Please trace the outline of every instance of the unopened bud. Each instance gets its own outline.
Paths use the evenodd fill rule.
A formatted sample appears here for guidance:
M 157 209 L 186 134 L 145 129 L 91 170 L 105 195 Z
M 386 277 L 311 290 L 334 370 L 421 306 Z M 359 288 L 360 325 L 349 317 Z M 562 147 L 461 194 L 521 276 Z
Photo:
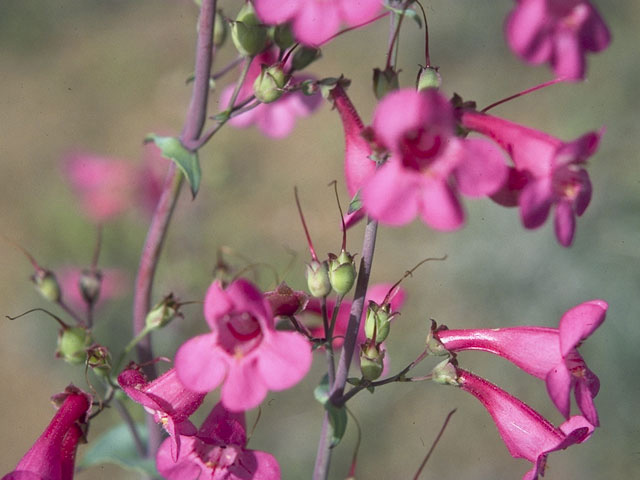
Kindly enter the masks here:
M 268 43 L 267 30 L 265 26 L 261 24 L 251 3 L 246 3 L 240 11 L 234 22 L 231 22 L 231 34 L 233 42 L 236 48 L 242 56 L 250 57 L 254 56 L 263 51 L 266 47 Z
M 293 56 L 292 63 L 292 69 L 298 71 L 302 70 L 315 61 L 321 57 L 321 53 L 320 49 L 315 48 L 311 47 L 299 47 L 295 52 Z
M 261 72 L 256 79 L 253 85 L 253 88 L 255 97 L 263 103 L 271 103 L 279 99 L 284 92 L 283 89 L 286 84 L 288 79 L 281 66 L 276 64 L 268 67 L 266 65 L 262 65 Z
M 158 329 L 164 327 L 169 323 L 177 316 L 181 316 L 181 314 L 178 310 L 180 306 L 175 297 L 170 293 L 154 306 L 147 315 L 145 321 L 146 328 L 151 329 Z
M 283 281 L 274 291 L 266 292 L 264 293 L 264 297 L 270 305 L 272 312 L 274 316 L 292 316 L 302 311 L 306 306 L 308 302 L 308 296 L 303 292 L 293 290 Z
M 228 25 L 226 20 L 221 10 L 218 10 L 215 17 L 214 27 L 213 34 L 213 45 L 217 47 L 221 47 L 224 43 L 227 37 L 228 29 Z
M 97 376 L 105 377 L 110 373 L 111 367 L 111 356 L 108 349 L 105 347 L 97 344 L 90 347 L 86 350 L 88 356 L 87 361 L 88 366 L 93 369 Z
M 100 294 L 102 281 L 102 272 L 95 270 L 84 270 L 81 275 L 79 282 L 80 291 L 86 303 L 92 306 L 98 299 Z
M 430 355 L 441 356 L 450 354 L 444 346 L 438 339 L 434 334 L 443 327 L 438 328 L 435 321 L 431 319 L 431 325 L 429 333 L 426 339 L 426 349 Z
M 86 351 L 88 346 L 92 343 L 92 339 L 88 330 L 82 327 L 69 327 L 60 330 L 58 338 L 58 344 L 56 352 L 56 357 L 62 358 L 66 362 L 73 365 L 83 364 L 85 362 L 87 355 Z
M 31 278 L 40 294 L 47 300 L 54 303 L 60 302 L 61 297 L 61 289 L 54 273 L 47 270 L 38 270 Z
M 284 50 L 292 46 L 295 42 L 295 40 L 289 24 L 282 24 L 276 26 L 273 30 L 272 37 L 276 45 L 282 50 Z
M 327 296 L 331 291 L 331 285 L 329 277 L 327 262 L 319 262 L 314 260 L 309 264 L 307 265 L 306 270 L 307 285 L 311 295 L 317 298 L 321 298 Z
M 333 254 L 329 254 L 329 278 L 331 286 L 339 295 L 344 295 L 349 292 L 355 283 L 356 275 L 356 271 L 354 261 L 354 257 L 352 256 L 343 249 L 338 257 Z
M 380 306 L 371 300 L 368 306 L 365 323 L 365 332 L 367 339 L 368 339 L 378 344 L 384 341 L 388 336 L 390 329 L 390 322 L 394 316 L 391 313 L 391 307 L 389 303 L 382 306 Z
M 387 67 L 384 71 L 377 68 L 374 69 L 373 78 L 373 88 L 375 97 L 379 100 L 383 98 L 389 92 L 399 89 L 399 84 L 398 73 L 390 67 Z
M 301 90 L 304 95 L 309 96 L 317 94 L 319 90 L 319 88 L 315 80 L 307 79 L 309 80 L 305 80 L 299 85 Z
M 446 359 L 434 367 L 432 371 L 432 380 L 436 383 L 457 386 L 459 385 L 458 380 L 458 376 L 456 367 L 451 363 L 451 359 Z
M 383 362 L 385 352 L 375 345 L 367 343 L 362 346 L 360 354 L 360 365 L 363 378 L 372 382 L 381 376 L 384 367 Z
M 416 87 L 418 91 L 425 90 L 431 88 L 440 88 L 442 81 L 441 75 L 439 73 L 436 68 L 428 66 L 430 67 L 422 67 L 418 76 Z

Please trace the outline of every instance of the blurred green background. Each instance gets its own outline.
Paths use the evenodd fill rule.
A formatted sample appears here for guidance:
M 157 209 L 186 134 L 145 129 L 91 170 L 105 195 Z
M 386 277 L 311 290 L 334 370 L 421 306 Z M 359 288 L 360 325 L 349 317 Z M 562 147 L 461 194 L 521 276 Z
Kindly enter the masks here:
M 516 210 L 506 210 L 488 201 L 467 201 L 468 225 L 451 235 L 432 231 L 419 222 L 400 229 L 380 228 L 372 281 L 394 281 L 423 257 L 449 255 L 447 262 L 428 263 L 403 284 L 410 296 L 387 342 L 393 372 L 410 362 L 421 350 L 429 316 L 454 328 L 535 324 L 555 327 L 563 311 L 587 299 L 604 298 L 611 304 L 607 321 L 580 350 L 603 384 L 597 402 L 602 426 L 588 442 L 551 456 L 546 479 L 639 478 L 640 472 L 639 261 L 638 244 L 640 200 L 638 60 L 640 1 L 596 2 L 614 34 L 609 50 L 589 58 L 588 80 L 578 85 L 559 85 L 499 107 L 494 113 L 569 140 L 606 125 L 601 147 L 588 166 L 594 189 L 592 204 L 579 222 L 574 246 L 566 250 L 557 244 L 549 220 L 541 230 L 524 231 Z M 0 4 L 0 224 L 1 232 L 32 252 L 42 265 L 51 268 L 90 263 L 96 230 L 82 214 L 61 170 L 64 154 L 77 149 L 141 162 L 143 137 L 150 131 L 179 133 L 191 91 L 184 81 L 192 72 L 197 8 L 188 0 L 3 0 Z M 338 115 L 325 104 L 317 115 L 299 122 L 293 135 L 279 142 L 267 139 L 256 130 L 223 129 L 202 152 L 203 188 L 194 203 L 186 194 L 181 199 L 158 274 L 156 297 L 173 290 L 185 300 L 200 300 L 211 279 L 217 248 L 224 244 L 253 261 L 268 263 L 283 273 L 294 251 L 298 254 L 286 280 L 302 289 L 306 245 L 293 200 L 293 186 L 297 184 L 317 250 L 338 251 L 340 239 L 338 216 L 329 181 L 342 181 L 343 141 Z M 362 392 L 351 405 L 364 429 L 357 478 L 412 478 L 450 408 L 459 408 L 421 479 L 518 479 L 529 467 L 525 461 L 511 459 L 481 404 L 457 389 L 422 383 L 381 387 L 374 396 Z M 513 1 L 426 0 L 433 63 L 440 66 L 446 95 L 456 92 L 483 105 L 552 78 L 546 67 L 529 67 L 518 61 L 505 45 L 501 27 Z M 71 382 L 86 387 L 82 370 L 53 359 L 57 326 L 40 313 L 14 322 L 0 321 L 0 473 L 11 470 L 51 418 L 50 397 Z M 323 362 L 319 357 L 304 383 L 289 391 L 268 396 L 249 447 L 269 451 L 279 459 L 285 479 L 310 478 L 322 413 L 311 392 L 322 374 Z M 370 89 L 371 68 L 384 66 L 388 22 L 382 21 L 333 41 L 310 71 L 323 76 L 345 75 L 353 81 L 349 92 L 366 124 L 376 104 Z M 525 400 L 555 423 L 563 421 L 548 400 L 543 383 L 484 353 L 461 354 L 460 363 Z M 15 248 L 0 242 L 0 313 L 11 316 L 34 307 L 48 307 L 29 284 L 30 263 Z M 148 219 L 135 210 L 106 226 L 100 266 L 126 269 L 132 282 Z M 96 337 L 118 353 L 130 335 L 131 294 L 105 305 L 98 313 Z M 198 305 L 185 307 L 185 318 L 155 336 L 156 354 L 172 356 L 177 346 L 190 335 L 206 331 Z M 410 21 L 401 33 L 401 84 L 411 86 L 422 58 L 423 31 Z M 345 478 L 356 436 L 352 423 L 342 444 L 335 451 L 331 478 Z M 115 467 L 105 466 L 79 473 L 78 479 L 139 478 Z M 90 441 L 118 420 L 108 411 L 91 424 Z M 348 234 L 351 252 L 361 249 L 362 225 Z M 274 287 L 273 274 L 263 269 L 257 279 L 265 290 Z M 229 45 L 217 56 L 217 69 L 234 56 Z M 240 1 L 222 1 L 226 13 L 234 14 Z M 428 373 L 430 361 L 416 371 Z M 215 96 L 210 111 L 218 110 Z

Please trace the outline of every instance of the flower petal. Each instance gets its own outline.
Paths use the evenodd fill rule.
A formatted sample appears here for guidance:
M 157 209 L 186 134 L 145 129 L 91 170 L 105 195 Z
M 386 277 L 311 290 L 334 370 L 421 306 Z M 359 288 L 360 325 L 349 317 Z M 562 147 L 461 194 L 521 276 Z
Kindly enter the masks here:
M 259 405 L 263 400 L 267 393 L 267 388 L 264 383 L 258 368 L 256 360 L 244 358 L 239 360 L 234 360 L 230 362 L 229 372 L 222 388 L 221 399 L 223 406 L 233 412 L 249 410 Z
M 565 418 L 569 418 L 570 410 L 570 393 L 573 379 L 571 374 L 564 363 L 563 361 L 547 374 L 546 380 L 547 390 L 550 397 L 556 407 Z
M 222 382 L 228 369 L 226 356 L 219 350 L 215 343 L 215 338 L 213 334 L 205 334 L 191 339 L 184 343 L 178 350 L 175 357 L 175 366 L 179 379 L 187 388 L 196 392 L 208 392 L 214 389 Z
M 544 177 L 543 178 L 532 180 L 525 186 L 519 197 L 519 204 L 521 212 L 521 217 L 525 228 L 532 229 L 539 227 L 546 221 L 553 199 L 551 178 Z
M 562 317 L 559 324 L 561 354 L 565 357 L 581 342 L 588 337 L 604 322 L 609 304 L 603 300 L 595 299 L 580 304 L 567 311 Z
M 466 139 L 460 143 L 459 154 L 459 162 L 454 172 L 458 188 L 462 194 L 473 197 L 481 197 L 494 194 L 500 189 L 507 179 L 508 170 L 503 153 L 496 145 L 488 141 L 480 139 Z
M 427 179 L 421 184 L 420 205 L 420 214 L 423 221 L 430 226 L 435 229 L 443 231 L 451 231 L 460 228 L 464 222 L 464 213 L 461 205 L 455 193 L 446 181 L 431 179 Z
M 309 342 L 299 334 L 294 332 L 278 332 L 272 334 L 263 341 L 258 359 L 258 369 L 265 384 L 270 390 L 283 390 L 291 387 L 296 384 L 306 375 L 310 368 L 312 359 L 312 355 Z
M 254 0 L 254 4 L 257 15 L 265 24 L 281 24 L 292 18 L 300 8 L 304 8 L 302 0 Z
M 560 200 L 556 206 L 555 211 L 554 222 L 555 234 L 560 244 L 565 247 L 569 247 L 572 243 L 574 238 L 576 222 L 575 215 L 570 201 L 566 200 Z
M 293 21 L 293 30 L 295 38 L 304 44 L 309 45 L 316 46 L 320 44 L 338 31 L 340 23 L 339 13 L 334 4 L 315 1 L 306 1 L 303 8 L 300 9 Z

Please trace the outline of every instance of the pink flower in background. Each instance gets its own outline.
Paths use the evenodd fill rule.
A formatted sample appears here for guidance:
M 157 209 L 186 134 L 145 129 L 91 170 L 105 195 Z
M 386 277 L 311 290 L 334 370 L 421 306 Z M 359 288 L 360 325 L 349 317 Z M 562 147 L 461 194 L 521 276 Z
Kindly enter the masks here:
M 184 387 L 178 378 L 175 369 L 171 369 L 150 383 L 137 368 L 128 368 L 118 375 L 118 382 L 122 389 L 130 398 L 144 407 L 147 412 L 153 415 L 156 422 L 161 424 L 171 437 L 169 441 L 173 458 L 177 459 L 180 453 L 181 439 L 185 436 L 196 435 L 196 430 L 193 424 L 187 418 L 198 409 L 206 394 L 193 392 Z
M 318 94 L 308 96 L 299 91 L 283 94 L 281 98 L 272 103 L 262 104 L 248 111 L 233 117 L 228 123 L 239 128 L 244 128 L 256 125 L 265 136 L 277 139 L 287 137 L 293 130 L 297 119 L 309 116 L 322 104 L 322 97 Z M 246 78 L 240 90 L 236 103 L 241 103 L 253 94 L 253 85 L 261 70 L 261 65 L 272 65 L 278 62 L 276 49 L 269 49 L 254 57 Z M 230 100 L 235 86 L 231 85 L 224 89 L 220 97 L 220 105 L 222 109 L 226 109 Z M 295 83 L 311 77 L 305 76 L 294 76 L 291 81 Z
M 535 64 L 549 63 L 553 69 L 556 76 L 575 80 L 583 78 L 585 73 L 585 55 L 587 51 L 598 52 L 606 48 L 610 42 L 610 32 L 594 6 L 586 0 L 519 0 L 507 19 L 505 27 L 508 43 L 512 50 L 528 63 Z
M 82 269 L 71 267 L 65 267 L 55 271 L 62 291 L 63 297 L 74 310 L 83 311 L 88 307 L 81 293 L 79 283 L 82 273 Z M 123 296 L 128 292 L 130 284 L 130 280 L 123 270 L 112 268 L 107 269 L 100 269 L 102 276 L 100 294 L 94 307 L 98 307 L 106 301 Z
M 286 390 L 299 382 L 309 370 L 312 358 L 310 345 L 304 337 L 294 332 L 275 331 L 274 320 L 269 304 L 258 289 L 246 279 L 237 279 L 224 289 L 218 280 L 209 287 L 205 298 L 204 315 L 212 333 L 192 338 L 180 347 L 176 355 L 175 363 L 179 378 L 190 389 L 203 393 L 213 390 L 223 382 L 221 400 L 225 408 L 234 411 L 246 410 L 260 405 L 268 390 Z
M 138 168 L 137 172 L 136 187 L 136 196 L 135 201 L 148 215 L 152 215 L 155 209 L 161 195 L 166 174 L 171 161 L 162 156 L 159 148 L 151 142 L 144 145 L 142 162 Z
M 418 92 L 412 89 L 403 89 L 387 94 L 378 105 L 374 113 L 373 126 L 376 140 L 390 152 L 391 156 L 365 184 L 362 190 L 362 202 L 367 213 L 383 223 L 394 225 L 404 225 L 419 215 L 426 224 L 438 230 L 449 231 L 460 228 L 464 221 L 464 213 L 458 195 L 458 191 L 468 196 L 479 197 L 493 194 L 501 188 L 507 177 L 507 167 L 499 148 L 490 142 L 478 139 L 463 140 L 455 136 L 454 109 L 444 96 L 433 89 Z
M 280 468 L 276 460 L 272 455 L 265 452 L 246 449 L 247 439 L 244 413 L 233 413 L 224 408 L 223 403 L 218 403 L 203 423 L 196 436 L 184 437 L 182 441 L 183 447 L 177 459 L 171 457 L 171 447 L 169 438 L 159 448 L 156 458 L 156 465 L 159 473 L 168 480 L 185 480 L 189 479 L 210 480 L 277 480 L 281 479 Z
M 546 221 L 551 208 L 555 205 L 554 223 L 556 236 L 561 245 L 569 247 L 574 240 L 576 216 L 582 215 L 590 202 L 592 188 L 588 174 L 583 167 L 587 160 L 597 149 L 603 131 L 590 132 L 571 142 L 566 142 L 542 132 L 516 124 L 500 118 L 472 111 L 462 113 L 461 122 L 466 129 L 478 132 L 491 138 L 506 150 L 511 157 L 515 166 L 517 182 L 513 183 L 508 182 L 502 192 L 498 192 L 499 196 L 510 196 L 504 191 L 513 188 L 517 194 L 522 220 L 525 228 L 533 229 L 539 227 Z
M 382 4 L 381 0 L 254 0 L 255 9 L 259 17 L 267 24 L 279 24 L 291 21 L 295 38 L 300 42 L 307 45 L 318 46 L 338 32 L 340 25 L 356 26 L 364 23 L 374 18 L 381 9 Z
M 48 426 L 21 460 L 13 471 L 3 476 L 1 480 L 73 480 L 75 454 L 78 442 L 84 435 L 78 424 L 86 423 L 92 401 L 91 396 L 72 386 L 68 386 L 64 393 L 54 396 L 53 400 L 61 405 Z
M 552 452 L 565 449 L 574 444 L 583 442 L 588 439 L 593 430 L 593 426 L 582 416 L 573 416 L 557 428 L 529 406 L 499 388 L 493 384 L 462 369 L 457 369 L 458 375 L 457 381 L 461 389 L 475 396 L 483 405 L 492 417 L 500 434 L 512 457 L 517 458 L 523 458 L 533 463 L 533 467 L 523 476 L 523 480 L 537 480 L 539 476 L 543 476 L 546 467 L 547 455 Z

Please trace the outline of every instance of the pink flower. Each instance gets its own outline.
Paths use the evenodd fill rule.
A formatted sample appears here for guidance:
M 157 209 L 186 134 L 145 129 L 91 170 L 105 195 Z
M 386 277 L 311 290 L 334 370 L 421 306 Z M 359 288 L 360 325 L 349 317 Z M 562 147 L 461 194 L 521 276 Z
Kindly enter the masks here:
M 391 153 L 390 157 L 365 184 L 362 191 L 362 202 L 367 213 L 383 223 L 394 225 L 404 225 L 420 215 L 423 221 L 433 228 L 448 231 L 460 228 L 464 220 L 464 213 L 457 192 L 474 197 L 490 195 L 498 191 L 506 179 L 507 171 L 501 151 L 490 142 L 478 139 L 463 140 L 455 136 L 455 123 L 453 106 L 434 89 L 418 92 L 412 89 L 402 89 L 386 95 L 375 110 L 373 124 L 376 140 Z
M 292 132 L 297 118 L 302 118 L 310 115 L 320 106 L 322 99 L 319 94 L 308 96 L 299 91 L 283 94 L 281 98 L 272 103 L 261 104 L 254 108 L 232 118 L 228 123 L 238 128 L 245 128 L 256 124 L 262 133 L 269 137 L 278 139 L 286 137 Z M 240 90 L 236 103 L 239 104 L 253 95 L 253 83 L 260 73 L 262 64 L 270 66 L 277 63 L 277 54 L 275 49 L 269 49 L 254 57 L 245 80 Z M 231 85 L 224 89 L 220 97 L 220 105 L 226 110 L 232 94 L 235 87 Z M 294 76 L 291 81 L 295 83 L 311 77 Z
M 537 480 L 539 476 L 543 476 L 546 465 L 547 455 L 554 451 L 565 449 L 574 444 L 581 443 L 588 439 L 593 430 L 593 426 L 583 417 L 579 416 L 572 417 L 557 428 L 555 427 L 537 412 L 527 405 L 493 384 L 462 369 L 457 369 L 458 376 L 457 381 L 461 389 L 475 396 L 483 405 L 492 417 L 504 442 L 513 458 L 523 458 L 533 463 L 533 467 L 523 476 L 523 480 Z
M 599 379 L 587 366 L 577 349 L 581 342 L 592 334 L 604 322 L 608 304 L 601 300 L 591 300 L 578 305 L 565 312 L 560 321 L 558 329 L 533 326 L 487 329 L 451 330 L 443 329 L 434 331 L 433 336 L 448 352 L 456 352 L 470 350 L 481 350 L 501 356 L 531 375 L 546 381 L 547 389 L 551 399 L 566 419 L 570 416 L 570 391 L 574 390 L 577 403 L 582 413 L 592 425 L 599 426 L 598 414 L 593 401 L 599 390 Z M 435 345 L 436 352 L 440 345 Z
M 508 43 L 512 50 L 523 59 L 532 64 L 550 63 L 556 76 L 571 79 L 583 79 L 585 72 L 585 55 L 587 51 L 598 52 L 606 48 L 610 42 L 610 32 L 594 6 L 586 0 L 519 0 L 507 19 L 505 27 Z
M 592 188 L 588 174 L 582 166 L 597 149 L 602 132 L 590 132 L 575 140 L 568 143 L 542 132 L 519 125 L 500 118 L 468 110 L 462 114 L 461 120 L 463 127 L 490 137 L 506 150 L 512 158 L 515 168 L 510 178 L 513 182 L 508 182 L 503 190 L 498 193 L 498 200 L 517 196 L 524 228 L 535 229 L 546 221 L 551 207 L 555 205 L 554 223 L 556 236 L 559 242 L 566 247 L 572 244 L 575 232 L 575 217 L 583 214 L 590 201 Z
M 172 458 L 169 439 L 162 443 L 156 457 L 156 465 L 159 473 L 168 480 L 184 480 L 189 479 L 210 480 L 280 480 L 280 467 L 273 456 L 265 452 L 246 449 L 247 439 L 244 413 L 234 413 L 225 409 L 222 403 L 218 403 L 201 426 L 196 436 L 183 438 L 183 447 L 176 461 Z
M 153 415 L 156 422 L 161 424 L 171 437 L 170 444 L 174 460 L 179 456 L 183 436 L 196 435 L 196 429 L 187 418 L 198 409 L 206 394 L 193 392 L 186 388 L 180 383 L 175 369 L 171 369 L 150 383 L 138 369 L 130 368 L 123 371 L 118 377 L 118 382 L 124 391 L 130 398 L 144 407 L 147 412 Z
M 176 355 L 175 363 L 179 378 L 188 388 L 198 392 L 209 392 L 223 382 L 221 399 L 225 408 L 234 411 L 246 410 L 258 406 L 269 390 L 282 390 L 290 388 L 301 380 L 309 370 L 312 358 L 310 345 L 299 333 L 276 331 L 272 313 L 268 303 L 257 288 L 246 279 L 238 279 L 224 289 L 219 281 L 214 282 L 208 290 L 205 299 L 204 316 L 212 332 L 193 338 L 181 346 Z
M 77 425 L 86 423 L 92 400 L 89 395 L 70 385 L 63 394 L 56 395 L 52 398 L 61 404 L 58 410 L 48 426 L 21 460 L 13 471 L 3 476 L 1 480 L 73 480 L 75 454 L 78 442 L 83 436 L 83 430 Z
M 291 21 L 294 35 L 299 42 L 307 45 L 318 46 L 338 32 L 340 26 L 343 22 L 349 26 L 356 26 L 371 20 L 380 10 L 383 3 L 379 0 L 254 0 L 255 9 L 259 17 L 267 24 L 279 24 Z
M 62 290 L 63 296 L 73 309 L 81 311 L 86 309 L 87 305 L 83 297 L 79 286 L 79 282 L 82 274 L 82 269 L 71 267 L 66 267 L 56 270 L 56 275 Z M 125 295 L 128 291 L 127 286 L 130 282 L 123 270 L 112 268 L 114 269 L 101 269 L 102 279 L 99 297 L 95 306 L 98 307 L 106 301 Z
M 143 156 L 141 165 L 137 168 L 136 191 L 136 196 L 135 201 L 148 215 L 152 215 L 155 210 L 163 189 L 165 177 L 171 160 L 163 157 L 159 148 L 151 142 L 144 145 Z

